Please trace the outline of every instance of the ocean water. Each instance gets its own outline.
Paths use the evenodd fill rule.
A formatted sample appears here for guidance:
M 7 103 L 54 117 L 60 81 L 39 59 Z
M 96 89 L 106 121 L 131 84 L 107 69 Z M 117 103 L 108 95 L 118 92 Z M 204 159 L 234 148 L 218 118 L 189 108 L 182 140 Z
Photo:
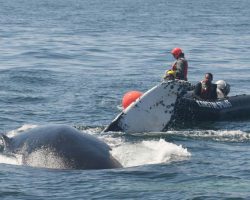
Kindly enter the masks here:
M 223 1 L 209 0 L 182 0 L 178 1 L 160 0 L 110 0 L 106 1 L 96 0 L 89 1 L 85 0 L 42 0 L 16 0 L 4 1 L 0 0 L 0 129 L 2 133 L 14 134 L 32 127 L 53 123 L 74 126 L 105 141 L 112 147 L 112 154 L 123 164 L 124 168 L 108 170 L 64 170 L 33 168 L 20 165 L 17 159 L 0 156 L 0 199 L 121 199 L 250 199 L 250 121 L 221 122 L 195 127 L 159 133 L 128 134 L 124 133 L 101 133 L 105 126 L 109 124 L 119 112 L 122 97 L 125 92 L 132 90 L 146 91 L 160 82 L 165 70 L 169 68 L 174 60 L 170 54 L 171 49 L 177 46 L 182 48 L 189 63 L 188 80 L 193 83 L 201 80 L 205 72 L 213 72 L 215 80 L 224 79 L 232 85 L 230 95 L 249 94 L 250 72 L 249 54 L 250 50 L 250 5 L 248 0 L 227 0 Z

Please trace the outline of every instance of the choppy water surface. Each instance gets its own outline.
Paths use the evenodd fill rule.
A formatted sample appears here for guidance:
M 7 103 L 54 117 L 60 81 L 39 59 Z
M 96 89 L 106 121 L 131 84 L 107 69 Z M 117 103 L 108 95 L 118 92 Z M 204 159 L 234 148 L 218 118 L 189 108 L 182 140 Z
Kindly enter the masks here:
M 250 121 L 223 122 L 179 130 L 174 130 L 163 133 L 148 133 L 131 135 L 124 133 L 102 133 L 103 128 L 120 112 L 118 108 L 124 93 L 130 90 L 139 90 L 143 92 L 159 83 L 164 72 L 174 60 L 169 52 L 174 46 L 182 47 L 189 62 L 189 80 L 194 83 L 201 79 L 206 72 L 213 72 L 215 80 L 224 79 L 231 83 L 231 95 L 246 93 L 249 94 L 250 70 L 249 54 L 250 50 L 250 6 L 247 0 L 236 0 L 219 1 L 211 0 L 201 1 L 195 0 L 174 2 L 158 0 L 154 1 L 146 0 L 98 1 L 73 0 L 65 1 L 11 0 L 13 1 L 0 1 L 0 126 L 1 132 L 15 135 L 20 131 L 36 126 L 50 123 L 67 124 L 76 127 L 80 130 L 96 136 L 108 143 L 112 148 L 112 154 L 126 167 L 122 169 L 78 171 L 33 168 L 21 166 L 18 160 L 0 155 L 0 178 L 1 184 L 0 199 L 147 199 L 250 199 L 250 167 L 250 125 Z

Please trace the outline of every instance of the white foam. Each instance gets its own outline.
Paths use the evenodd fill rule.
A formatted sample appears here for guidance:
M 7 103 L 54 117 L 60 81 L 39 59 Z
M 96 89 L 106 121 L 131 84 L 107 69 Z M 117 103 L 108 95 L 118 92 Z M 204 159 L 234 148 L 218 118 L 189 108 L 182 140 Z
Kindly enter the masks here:
M 0 154 L 0 163 L 6 164 L 19 165 L 20 165 L 20 163 L 18 159 L 16 157 L 8 156 Z
M 166 163 L 170 162 L 175 161 L 186 159 L 191 156 L 191 153 L 190 153 L 184 148 L 180 145 L 179 146 L 172 143 L 166 142 L 165 140 L 161 139 L 158 141 L 153 141 L 155 140 L 148 141 L 144 141 L 137 143 L 124 143 L 121 145 L 113 148 L 111 152 L 111 153 L 124 167 L 139 166 L 139 165 L 152 164 Z
M 27 165 L 35 167 L 43 167 L 57 169 L 65 168 L 67 167 L 64 162 L 62 158 L 59 156 L 51 149 L 48 149 L 45 148 L 32 152 L 29 156 L 27 161 L 26 159 Z
M 205 137 L 209 137 L 219 141 L 230 141 L 239 142 L 243 141 L 250 140 L 250 134 L 242 131 L 240 130 L 223 130 L 217 131 L 209 130 L 204 133 Z
M 245 132 L 240 130 L 193 130 L 191 131 L 168 131 L 166 134 L 180 135 L 184 137 L 202 138 L 206 138 L 218 141 L 240 142 L 245 141 L 249 141 L 250 139 L 250 133 Z

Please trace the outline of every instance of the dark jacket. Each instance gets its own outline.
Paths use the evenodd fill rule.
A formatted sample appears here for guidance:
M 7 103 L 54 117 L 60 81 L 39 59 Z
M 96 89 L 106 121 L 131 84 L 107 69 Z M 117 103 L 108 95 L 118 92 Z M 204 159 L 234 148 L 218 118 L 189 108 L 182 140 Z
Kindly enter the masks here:
M 212 83 L 206 85 L 206 89 L 203 88 L 203 84 L 202 81 L 198 83 L 197 83 L 194 90 L 194 97 L 199 99 L 206 100 L 216 100 L 217 98 L 217 85 Z
M 180 56 L 173 65 L 172 68 L 172 70 L 176 71 L 176 79 L 185 80 L 187 81 L 187 77 L 188 63 L 184 56 L 184 54 L 181 54 Z

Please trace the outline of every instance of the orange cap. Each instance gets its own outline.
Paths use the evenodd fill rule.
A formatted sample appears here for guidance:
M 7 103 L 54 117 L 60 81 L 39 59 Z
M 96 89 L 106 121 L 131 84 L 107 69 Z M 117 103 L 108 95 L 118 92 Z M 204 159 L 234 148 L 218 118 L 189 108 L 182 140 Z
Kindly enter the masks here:
M 177 47 L 173 49 L 172 48 L 171 54 L 176 58 L 178 58 L 182 52 L 183 51 L 179 48 Z

